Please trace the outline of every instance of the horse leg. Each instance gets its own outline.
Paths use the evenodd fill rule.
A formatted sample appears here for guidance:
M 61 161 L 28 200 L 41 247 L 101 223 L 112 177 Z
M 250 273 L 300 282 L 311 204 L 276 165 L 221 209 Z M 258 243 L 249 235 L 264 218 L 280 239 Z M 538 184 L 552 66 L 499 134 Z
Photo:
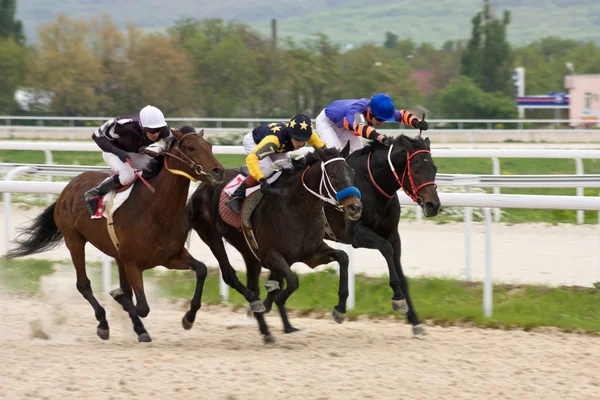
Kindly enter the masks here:
M 184 247 L 181 252 L 175 257 L 168 261 L 164 266 L 169 269 L 182 270 L 192 269 L 196 274 L 196 286 L 194 294 L 190 304 L 190 310 L 186 313 L 182 319 L 182 325 L 184 329 L 188 330 L 192 328 L 197 312 L 201 307 L 201 299 L 204 285 L 208 272 L 206 265 L 192 257 Z
M 258 298 L 260 293 L 259 283 L 261 268 L 261 263 L 251 256 L 243 256 L 246 265 L 247 279 L 247 286 Z M 264 316 L 264 312 L 259 313 L 253 313 L 258 323 L 260 332 L 263 336 L 263 343 L 269 345 L 275 345 L 277 342 L 270 332 Z
M 133 324 L 134 330 L 138 336 L 140 342 L 150 340 L 142 340 L 148 338 L 150 338 L 140 318 L 137 314 L 135 306 L 133 303 L 133 294 L 131 286 L 128 281 L 125 271 L 125 267 L 122 261 L 115 259 L 119 269 L 120 287 L 110 292 L 110 294 L 116 302 L 122 306 L 123 310 L 128 313 Z
M 264 261 L 265 266 L 269 269 L 285 277 L 286 287 L 275 296 L 274 301 L 278 307 L 284 327 L 284 333 L 292 333 L 300 330 L 290 325 L 285 304 L 290 295 L 299 288 L 299 278 L 291 269 L 287 262 L 281 254 L 275 250 L 271 250 Z
M 204 227 L 195 230 L 201 238 L 209 247 L 214 256 L 218 260 L 224 282 L 242 295 L 250 305 L 251 311 L 257 313 L 264 312 L 265 308 L 258 295 L 253 293 L 248 287 L 244 286 L 238 278 L 236 272 L 230 263 L 223 241 L 219 235 L 214 232 L 207 232 Z
M 143 284 L 142 268 L 135 262 L 124 262 L 124 270 L 126 274 L 126 278 L 134 292 L 136 297 L 136 304 L 134 307 L 132 302 L 125 302 L 128 308 L 125 310 L 131 315 L 132 311 L 137 316 L 144 318 L 149 314 L 150 310 L 145 296 Z M 151 342 L 152 340 L 150 336 L 142 325 L 140 324 L 139 328 L 134 325 L 134 329 L 138 335 L 138 342 Z M 131 303 L 132 309 L 128 303 Z M 114 295 L 116 301 L 117 299 Z
M 392 306 L 395 311 L 405 313 L 409 310 L 406 299 L 401 286 L 401 281 L 396 269 L 394 261 L 394 252 L 391 244 L 369 228 L 361 224 L 357 224 L 353 230 L 352 241 L 352 246 L 360 248 L 367 248 L 376 249 L 380 251 L 387 263 L 389 274 L 389 284 L 393 291 Z
M 267 292 L 267 297 L 264 302 L 265 307 L 266 309 L 265 313 L 271 312 L 273 302 L 275 298 L 280 292 L 283 285 L 283 277 L 278 274 L 271 271 L 268 280 L 264 284 L 265 288 Z
M 409 293 L 408 282 L 403 272 L 401 264 L 401 242 L 399 233 L 396 230 L 391 236 L 389 241 L 393 248 L 395 268 L 400 279 L 401 289 L 406 298 L 408 308 L 407 319 L 412 325 L 413 336 L 426 335 L 427 333 L 424 326 L 420 322 L 410 296 Z
M 333 261 L 337 261 L 340 267 L 340 273 L 338 293 L 339 303 L 332 309 L 332 316 L 335 321 L 340 324 L 344 322 L 346 310 L 346 302 L 349 295 L 348 282 L 348 272 L 349 258 L 346 252 L 331 248 L 324 241 L 314 254 L 304 259 L 300 260 L 313 269 L 318 266 Z
M 86 273 L 85 254 L 85 247 L 86 241 L 84 237 L 78 233 L 72 233 L 64 236 L 66 245 L 70 253 L 76 271 L 77 279 L 76 287 L 85 299 L 90 303 L 94 310 L 96 319 L 100 322 L 97 328 L 97 334 L 101 339 L 105 340 L 109 339 L 109 326 L 107 321 L 105 309 L 101 306 L 93 294 L 90 281 Z

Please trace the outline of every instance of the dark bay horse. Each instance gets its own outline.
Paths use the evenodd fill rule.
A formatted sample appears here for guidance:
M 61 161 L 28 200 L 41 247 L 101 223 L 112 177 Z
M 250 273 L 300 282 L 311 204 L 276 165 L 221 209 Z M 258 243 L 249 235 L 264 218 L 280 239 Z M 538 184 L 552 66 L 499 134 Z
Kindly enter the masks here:
M 171 129 L 174 139 L 163 154 L 164 166 L 155 178 L 149 180 L 156 190 L 155 195 L 143 185 L 135 184 L 128 199 L 114 214 L 114 226 L 119 245 L 118 250 L 109 235 L 106 219 L 91 219 L 84 200 L 84 193 L 108 176 L 104 172 L 85 172 L 72 179 L 62 192 L 57 201 L 26 226 L 16 241 L 17 246 L 7 254 L 8 258 L 20 257 L 52 249 L 60 244 L 63 238 L 71 254 L 77 277 L 77 289 L 92 306 L 98 321 L 97 335 L 104 340 L 109 339 L 109 328 L 104 309 L 94 296 L 86 271 L 84 246 L 89 242 L 104 253 L 115 259 L 119 269 L 120 287 L 110 293 L 129 315 L 140 342 L 152 341 L 140 319 L 147 316 L 150 310 L 144 292 L 142 272 L 161 264 L 170 269 L 195 270 L 197 279 L 196 288 L 189 311 L 184 315 L 182 325 L 189 330 L 201 305 L 201 296 L 208 269 L 203 263 L 193 258 L 184 247 L 190 229 L 186 216 L 186 203 L 191 179 L 214 184 L 220 182 L 223 176 L 224 169 L 212 154 L 212 147 L 203 137 L 203 131 L 184 133 Z M 133 291 L 136 296 L 136 305 L 133 304 Z
M 330 202 L 343 211 L 339 214 L 350 220 L 359 219 L 361 212 L 360 194 L 353 186 L 354 172 L 336 149 L 315 149 L 314 153 L 308 155 L 303 166 L 294 170 L 284 170 L 283 174 L 273 185 L 274 190 L 281 190 L 280 194 L 266 193 L 252 215 L 251 222 L 259 248 L 257 259 L 248 245 L 241 231 L 226 224 L 219 213 L 220 194 L 225 184 L 209 187 L 198 187 L 188 204 L 188 214 L 191 226 L 209 247 L 218 261 L 226 283 L 241 293 L 251 303 L 259 299 L 259 277 L 262 266 L 281 277 L 281 281 L 266 281 L 265 286 L 279 309 L 284 323 L 284 332 L 289 333 L 298 330 L 291 326 L 285 310 L 285 301 L 299 286 L 298 276 L 289 268 L 294 262 L 303 262 L 312 268 L 336 260 L 340 266 L 339 301 L 333 310 L 334 319 L 339 323 L 343 322 L 346 310 L 346 302 L 348 295 L 348 255 L 343 251 L 331 248 L 323 240 L 325 228 L 322 212 L 323 202 Z M 247 289 L 239 280 L 227 257 L 222 238 L 232 244 L 243 256 L 247 272 Z M 265 344 L 275 343 L 261 312 L 255 312 Z M 240 169 L 232 169 L 225 172 L 225 183 L 234 178 Z M 286 287 L 282 286 L 285 279 Z
M 425 329 L 420 323 L 409 294 L 408 282 L 403 272 L 401 262 L 401 240 L 398 230 L 401 208 L 396 192 L 402 188 L 406 194 L 421 206 L 425 217 L 432 217 L 438 214 L 440 202 L 436 189 L 435 180 L 437 169 L 431 156 L 429 138 L 424 139 L 419 135 L 414 138 L 401 135 L 394 138 L 390 147 L 374 142 L 355 152 L 346 159 L 355 172 L 355 186 L 361 191 L 363 206 L 362 217 L 357 221 L 348 221 L 335 208 L 325 205 L 325 213 L 329 226 L 327 239 L 351 245 L 355 248 L 367 248 L 379 250 L 385 259 L 389 270 L 389 284 L 393 291 L 392 306 L 395 311 L 407 313 L 407 318 L 412 325 L 414 335 L 425 334 Z

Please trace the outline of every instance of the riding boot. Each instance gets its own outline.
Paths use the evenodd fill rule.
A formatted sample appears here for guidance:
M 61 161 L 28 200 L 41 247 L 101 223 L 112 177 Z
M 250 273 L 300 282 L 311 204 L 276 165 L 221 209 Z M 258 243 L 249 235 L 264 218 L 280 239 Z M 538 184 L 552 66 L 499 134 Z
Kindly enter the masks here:
M 107 178 L 103 181 L 97 186 L 85 192 L 84 196 L 89 213 L 93 216 L 97 209 L 99 199 L 112 190 L 122 187 L 118 178 L 118 174 Z
M 229 199 L 226 204 L 228 205 L 233 212 L 237 214 L 241 214 L 241 207 L 244 200 L 246 196 L 246 190 L 248 187 L 248 183 L 244 180 L 236 189 Z

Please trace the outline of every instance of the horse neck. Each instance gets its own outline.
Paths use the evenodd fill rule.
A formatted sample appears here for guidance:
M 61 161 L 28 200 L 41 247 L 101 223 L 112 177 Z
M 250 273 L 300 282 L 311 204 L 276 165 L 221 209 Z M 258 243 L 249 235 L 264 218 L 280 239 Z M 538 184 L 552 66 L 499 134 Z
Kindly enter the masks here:
M 381 149 L 381 151 L 375 150 L 371 153 L 370 162 L 370 167 L 372 178 L 375 182 L 383 191 L 389 195 L 393 195 L 397 191 L 401 189 L 400 184 L 393 173 L 388 161 L 388 149 Z M 400 165 L 400 169 L 396 169 L 396 174 L 401 181 L 407 161 L 406 156 L 403 156 L 403 163 Z M 406 155 L 406 150 L 402 147 L 401 153 Z M 369 163 L 369 159 L 367 155 L 367 163 Z M 368 173 L 368 165 L 367 167 L 367 175 Z
M 300 173 L 300 179 L 294 179 L 291 188 L 290 193 L 292 193 L 288 202 L 303 208 L 308 208 L 314 206 L 320 206 L 323 201 L 307 190 L 304 186 L 304 184 L 314 192 L 319 193 L 319 188 L 321 181 L 322 172 L 321 167 L 321 162 L 318 162 L 311 165 L 305 173 Z M 304 174 L 304 182 L 303 184 L 302 174 Z
M 156 192 L 154 195 L 150 194 L 154 199 L 152 202 L 158 210 L 181 211 L 185 212 L 186 201 L 189 190 L 190 179 L 169 172 L 164 166 L 154 181 Z M 169 169 L 180 169 L 182 163 L 177 160 L 169 159 Z

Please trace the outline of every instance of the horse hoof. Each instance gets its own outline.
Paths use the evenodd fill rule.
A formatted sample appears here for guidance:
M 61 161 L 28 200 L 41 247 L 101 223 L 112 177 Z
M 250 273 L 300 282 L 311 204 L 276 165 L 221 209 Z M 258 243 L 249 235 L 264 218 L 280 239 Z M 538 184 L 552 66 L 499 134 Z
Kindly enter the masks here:
M 332 316 L 335 322 L 339 324 L 342 324 L 345 320 L 345 313 L 343 313 L 339 311 L 334 307 L 332 311 Z
M 403 300 L 392 300 L 392 306 L 394 311 L 401 313 L 407 313 L 408 311 L 408 305 L 405 299 L 401 299 Z
M 413 336 L 418 337 L 425 336 L 428 334 L 424 325 L 420 324 L 419 324 L 412 327 Z
M 300 332 L 301 330 L 297 328 L 291 327 L 289 328 L 284 330 L 285 335 L 286 334 L 289 334 L 297 332 Z
M 108 340 L 109 338 L 109 330 L 107 329 L 97 328 L 97 334 L 100 338 L 104 340 Z
M 270 346 L 273 347 L 278 346 L 278 344 L 275 338 L 270 334 L 263 336 L 263 341 L 266 346 Z
M 264 304 L 261 300 L 257 300 L 250 303 L 250 311 L 256 313 L 262 313 L 266 311 L 266 308 Z
M 193 322 L 188 321 L 187 317 L 185 314 L 184 317 L 182 319 L 182 325 L 185 330 L 190 330 L 193 326 Z
M 147 333 L 143 333 L 138 336 L 138 341 L 141 343 L 148 343 L 152 342 L 152 340 L 149 334 Z

